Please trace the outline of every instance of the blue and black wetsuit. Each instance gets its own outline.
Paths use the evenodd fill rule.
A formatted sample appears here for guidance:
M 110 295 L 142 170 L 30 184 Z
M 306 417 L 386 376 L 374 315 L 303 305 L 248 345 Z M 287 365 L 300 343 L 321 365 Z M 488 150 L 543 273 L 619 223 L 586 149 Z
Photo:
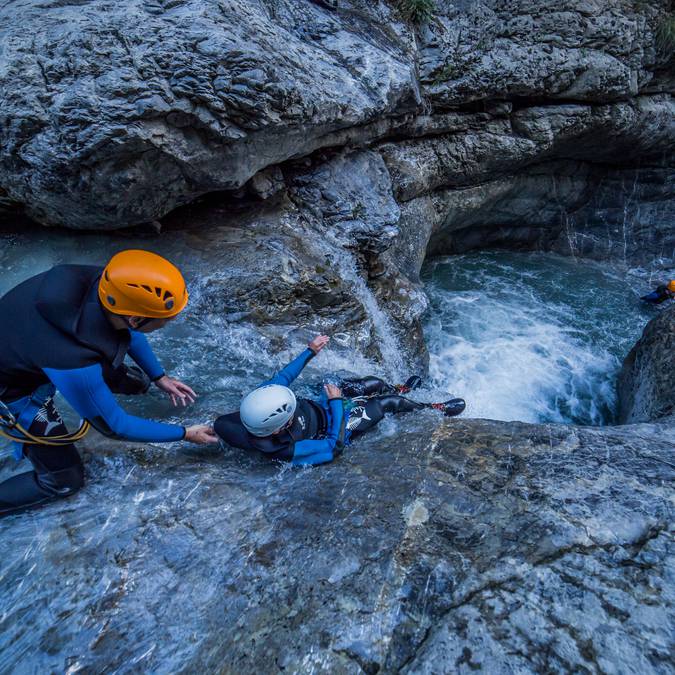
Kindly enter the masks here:
M 164 372 L 143 334 L 136 331 L 113 328 L 98 299 L 97 286 L 103 268 L 78 265 L 59 265 L 20 284 L 0 299 L 0 398 L 28 431 L 48 436 L 66 433 L 51 399 L 57 389 L 80 416 L 102 433 L 112 438 L 160 442 L 181 440 L 186 430 L 181 426 L 160 423 L 129 415 L 118 405 L 112 393 L 140 393 L 146 391 L 151 380 L 158 380 Z M 22 452 L 32 463 L 35 470 L 0 483 L 0 514 L 69 494 L 83 485 L 83 471 L 79 455 L 73 446 L 53 447 L 26 445 Z M 141 368 L 128 368 L 123 362 L 127 353 Z
M 257 437 L 249 433 L 242 423 L 238 411 L 219 417 L 214 424 L 214 428 L 219 437 L 229 445 L 246 450 L 259 450 L 269 458 L 287 461 L 295 465 L 314 465 L 330 462 L 340 453 L 344 444 L 348 444 L 350 438 L 375 427 L 387 413 L 399 413 L 422 409 L 424 405 L 397 395 L 394 387 L 375 377 L 353 380 L 344 380 L 340 385 L 346 400 L 336 399 L 328 400 L 324 395 L 317 401 L 298 399 L 296 411 L 291 426 L 277 434 L 264 437 Z M 298 376 L 304 367 L 314 355 L 308 348 L 270 380 L 261 384 L 278 384 L 289 386 Z
M 243 425 L 238 411 L 219 417 L 213 425 L 218 436 L 231 446 L 247 450 L 259 450 L 271 458 L 288 461 L 295 465 L 330 463 L 339 449 L 340 434 L 343 420 L 343 399 L 328 400 L 324 397 L 318 401 L 299 399 L 293 421 L 289 428 L 277 434 L 265 437 L 257 437 L 249 433 Z M 314 355 L 310 349 L 306 349 L 270 380 L 259 385 L 274 384 L 289 386 L 295 380 Z
M 675 294 L 669 290 L 668 286 L 664 284 L 665 285 L 659 285 L 655 290 L 648 294 L 641 297 L 642 300 L 652 304 L 660 304 L 670 299 L 675 298 Z

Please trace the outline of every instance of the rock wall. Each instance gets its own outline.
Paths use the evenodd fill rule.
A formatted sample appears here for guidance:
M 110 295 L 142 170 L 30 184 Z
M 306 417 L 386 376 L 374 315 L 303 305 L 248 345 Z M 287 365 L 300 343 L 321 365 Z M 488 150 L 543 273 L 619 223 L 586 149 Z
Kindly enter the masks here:
M 328 146 L 365 145 L 393 137 L 381 150 L 394 176 L 396 198 L 405 202 L 425 194 L 483 185 L 557 158 L 659 165 L 675 137 L 672 104 L 672 44 L 659 39 L 660 29 L 672 19 L 669 0 L 549 3 L 497 0 L 439 2 L 432 21 L 414 30 L 389 2 L 343 2 L 331 11 L 329 3 L 295 2 L 101 0 L 79 3 L 27 0 L 1 8 L 0 101 L 2 105 L 0 183 L 3 204 L 21 204 L 30 216 L 44 223 L 80 228 L 116 228 L 152 220 L 206 192 L 237 188 L 265 168 Z M 457 230 L 449 215 L 439 227 Z
M 672 11 L 669 0 L 541 3 L 530 0 L 437 1 L 433 19 L 414 27 L 392 2 L 283 0 L 89 0 L 82 2 L 23 0 L 0 8 L 0 209 L 14 219 L 19 210 L 41 223 L 84 229 L 111 229 L 160 220 L 170 227 L 189 226 L 192 216 L 205 227 L 277 231 L 281 258 L 293 260 L 294 272 L 277 285 L 259 284 L 270 293 L 259 314 L 281 323 L 309 308 L 317 313 L 331 290 L 347 324 L 366 308 L 354 300 L 355 271 L 388 312 L 400 341 L 421 355 L 419 321 L 427 303 L 417 284 L 424 256 L 490 246 L 541 248 L 643 264 L 675 255 L 675 190 Z M 208 194 L 212 210 L 171 212 Z M 317 273 L 318 257 L 332 267 L 349 267 L 350 273 Z M 268 268 L 274 257 L 257 265 L 245 245 L 240 258 L 259 270 Z M 224 242 L 237 240 L 220 230 Z
M 619 416 L 621 423 L 631 423 L 653 421 L 675 413 L 675 307 L 671 307 L 661 313 L 647 324 L 640 339 L 633 348 L 624 361 L 618 382 Z

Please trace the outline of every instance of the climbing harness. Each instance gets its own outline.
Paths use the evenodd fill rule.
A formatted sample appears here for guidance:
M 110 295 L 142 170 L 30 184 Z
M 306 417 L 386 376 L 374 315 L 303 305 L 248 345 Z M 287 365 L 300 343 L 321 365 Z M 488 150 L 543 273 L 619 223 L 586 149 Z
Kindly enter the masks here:
M 80 440 L 87 434 L 91 426 L 88 421 L 83 420 L 77 430 L 71 433 L 51 436 L 37 436 L 28 431 L 19 421 L 17 417 L 4 402 L 0 401 L 0 436 L 16 443 L 51 446 L 62 446 L 70 444 Z

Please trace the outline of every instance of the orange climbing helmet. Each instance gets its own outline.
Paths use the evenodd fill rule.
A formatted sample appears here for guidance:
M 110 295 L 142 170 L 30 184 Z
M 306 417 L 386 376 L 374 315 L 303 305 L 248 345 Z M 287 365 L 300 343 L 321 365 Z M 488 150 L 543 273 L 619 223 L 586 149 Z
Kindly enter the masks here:
M 174 317 L 184 309 L 188 301 L 188 295 L 184 279 L 180 271 L 171 262 L 156 254 L 142 250 L 126 250 L 115 254 L 105 267 L 98 287 L 99 299 L 105 308 L 115 314 L 151 318 L 166 319 Z
M 668 284 L 667 287 L 669 291 L 675 293 L 675 280 L 671 280 Z

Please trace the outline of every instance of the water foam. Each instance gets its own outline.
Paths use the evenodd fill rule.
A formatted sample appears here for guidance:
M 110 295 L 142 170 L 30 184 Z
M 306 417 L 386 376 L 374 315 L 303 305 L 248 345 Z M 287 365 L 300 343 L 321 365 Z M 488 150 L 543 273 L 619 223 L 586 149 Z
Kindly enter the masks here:
M 467 400 L 467 415 L 505 420 L 568 422 L 584 424 L 602 424 L 613 422 L 616 404 L 614 381 L 622 359 L 640 333 L 646 319 L 633 293 L 620 274 L 608 267 L 546 254 L 480 253 L 443 259 L 429 264 L 425 274 L 432 311 L 425 330 L 430 352 L 430 374 L 433 385 L 447 389 Z

